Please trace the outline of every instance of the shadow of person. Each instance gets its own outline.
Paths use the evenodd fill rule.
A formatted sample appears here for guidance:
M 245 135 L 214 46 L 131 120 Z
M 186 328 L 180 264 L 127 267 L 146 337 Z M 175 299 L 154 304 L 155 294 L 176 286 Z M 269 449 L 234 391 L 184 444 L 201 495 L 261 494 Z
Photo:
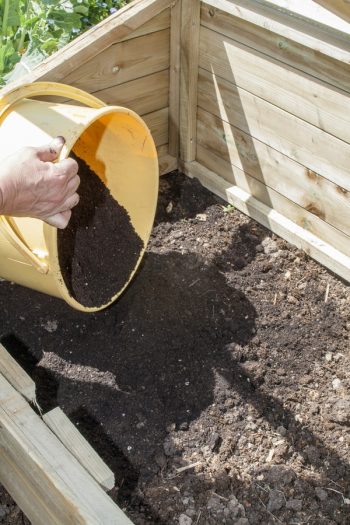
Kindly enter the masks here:
M 169 424 L 187 425 L 214 401 L 215 377 L 214 372 L 216 367 L 231 367 L 230 356 L 224 351 L 227 345 L 233 343 L 245 345 L 255 333 L 255 309 L 242 292 L 230 286 L 215 265 L 209 264 L 195 254 L 182 255 L 174 251 L 164 254 L 148 253 L 141 270 L 126 294 L 108 310 L 88 316 L 72 310 L 62 302 L 19 287 L 8 306 L 8 316 L 12 319 L 17 312 L 15 332 L 37 357 L 41 368 L 54 374 L 59 386 L 54 392 L 55 400 L 69 415 L 83 406 L 103 425 L 103 429 L 112 436 L 118 447 L 132 455 L 136 464 L 144 466 L 151 476 L 154 467 L 153 454 L 162 444 Z M 27 294 L 36 304 L 36 309 L 30 312 L 31 323 L 18 322 L 19 316 L 24 316 L 28 301 Z M 53 319 L 58 321 L 57 331 L 47 331 L 47 322 Z

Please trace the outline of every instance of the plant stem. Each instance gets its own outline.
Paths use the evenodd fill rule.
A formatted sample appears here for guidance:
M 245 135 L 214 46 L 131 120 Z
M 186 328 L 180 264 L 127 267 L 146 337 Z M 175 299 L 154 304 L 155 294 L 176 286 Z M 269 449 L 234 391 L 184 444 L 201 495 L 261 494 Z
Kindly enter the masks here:
M 10 0 L 5 0 L 4 3 L 4 8 L 2 26 L 2 36 L 4 37 L 6 36 L 8 19 L 10 3 Z
M 21 34 L 17 49 L 18 53 L 21 53 L 22 48 L 23 49 L 25 37 L 27 32 L 25 25 L 21 29 Z M 29 12 L 30 8 L 30 0 L 27 0 L 27 2 L 24 17 L 24 22 L 27 22 Z

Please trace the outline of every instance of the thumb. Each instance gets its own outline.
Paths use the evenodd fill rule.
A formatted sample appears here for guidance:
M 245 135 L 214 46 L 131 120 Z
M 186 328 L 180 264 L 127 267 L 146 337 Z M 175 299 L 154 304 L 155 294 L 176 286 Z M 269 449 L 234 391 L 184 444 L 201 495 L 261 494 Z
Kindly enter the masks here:
M 36 148 L 37 154 L 40 160 L 46 162 L 52 162 L 58 158 L 60 154 L 65 143 L 65 139 L 61 136 L 56 136 L 49 144 Z

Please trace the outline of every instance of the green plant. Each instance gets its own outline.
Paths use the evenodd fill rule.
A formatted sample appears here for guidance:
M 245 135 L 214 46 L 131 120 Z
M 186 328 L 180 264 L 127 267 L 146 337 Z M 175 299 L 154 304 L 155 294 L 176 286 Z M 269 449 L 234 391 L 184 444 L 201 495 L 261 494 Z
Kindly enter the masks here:
M 234 205 L 230 204 L 229 204 L 225 206 L 222 206 L 223 212 L 226 213 L 230 213 L 235 210 L 235 209 Z
M 85 31 L 116 11 L 125 4 L 125 0 L 107 0 L 103 2 L 92 0 L 0 0 L 0 85 L 5 83 L 11 77 L 10 73 L 18 63 L 17 72 L 20 68 L 24 71 L 32 69 L 35 65 Z

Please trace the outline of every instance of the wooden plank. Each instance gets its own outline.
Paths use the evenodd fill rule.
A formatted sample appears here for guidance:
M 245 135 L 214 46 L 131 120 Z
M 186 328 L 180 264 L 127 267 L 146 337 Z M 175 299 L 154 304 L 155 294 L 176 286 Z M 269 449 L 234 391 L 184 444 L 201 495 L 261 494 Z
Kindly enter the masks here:
M 149 20 L 144 24 L 129 34 L 124 38 L 117 40 L 120 42 L 159 31 L 170 28 L 170 8 L 167 8 Z
M 30 377 L 17 362 L 7 351 L 4 346 L 0 343 L 0 372 L 13 387 L 31 403 L 36 403 L 36 387 L 34 381 Z
M 275 33 L 268 30 L 263 26 L 255 25 L 241 18 L 235 8 L 234 15 L 215 9 L 204 3 L 201 13 L 201 22 L 203 26 L 216 31 L 271 57 L 330 84 L 350 93 L 350 54 L 342 64 L 331 57 L 303 46 L 292 37 L 288 38 L 288 33 Z M 347 37 L 347 45 L 350 49 L 350 41 Z
M 6 94 L 7 90 L 12 89 L 25 83 L 30 83 L 39 80 L 46 80 L 62 82 L 64 78 L 68 76 L 83 64 L 91 59 L 113 44 L 128 36 L 165 9 L 169 7 L 171 1 L 167 0 L 134 0 L 132 3 L 128 4 L 116 13 L 92 28 L 44 61 L 30 73 L 1 91 L 2 95 Z
M 118 85 L 99 91 L 93 94 L 109 105 L 115 105 L 127 107 L 142 116 L 143 115 L 163 108 L 169 106 L 169 70 L 168 69 L 149 75 Z
M 170 35 L 169 28 L 161 31 L 123 42 L 115 44 L 111 46 L 97 56 L 77 68 L 71 73 L 63 79 L 64 83 L 74 86 L 89 92 L 94 92 L 127 82 L 134 79 L 157 72 L 161 71 L 169 67 L 169 41 Z
M 336 14 L 339 17 L 349 22 L 350 20 L 350 5 L 348 0 L 314 0 L 314 2 L 320 5 L 325 8 L 332 13 Z
M 156 146 L 160 146 L 168 143 L 168 108 L 164 108 L 162 109 L 142 116 L 144 120 L 151 132 L 156 145 Z
M 348 219 L 350 215 L 350 193 L 340 190 L 338 186 L 308 169 L 258 140 L 223 121 L 219 118 L 199 108 L 198 113 L 198 121 L 197 138 L 198 144 L 208 149 L 224 160 L 237 167 L 267 186 L 275 190 L 341 231 L 350 235 L 350 225 Z
M 214 114 L 234 126 L 303 165 L 313 171 L 333 182 L 343 189 L 350 190 L 350 145 L 304 121 L 255 96 L 232 83 L 215 76 L 200 68 L 198 86 L 198 106 Z
M 300 71 L 260 52 L 223 35 L 203 27 L 201 31 L 199 66 L 229 81 L 234 82 L 240 87 L 295 115 L 329 133 L 350 143 L 350 128 L 348 124 L 348 115 L 350 111 L 350 95 L 306 74 L 300 75 Z
M 124 525 L 132 523 L 49 429 L 19 393 L 0 375 L 0 480 L 34 525 L 69 525 L 73 524 Z M 37 514 L 39 507 L 41 514 Z
M 314 21 L 306 20 L 299 17 L 295 17 L 293 13 L 289 13 L 259 0 L 206 0 L 209 10 L 215 14 L 215 8 L 237 18 L 236 22 L 240 21 L 248 22 L 258 28 L 262 28 L 282 37 L 282 42 L 287 39 L 307 48 L 348 64 L 350 60 L 350 48 L 348 36 L 347 34 L 325 26 Z
M 159 175 L 161 176 L 178 169 L 178 159 L 170 154 L 166 154 L 159 157 Z
M 113 473 L 97 453 L 69 419 L 59 407 L 58 407 L 43 415 L 43 419 L 46 424 L 69 451 L 78 461 L 105 490 L 111 490 L 115 484 L 115 478 Z
M 169 101 L 169 153 L 177 158 L 179 154 L 179 137 L 180 115 L 180 61 L 181 47 L 180 43 L 181 35 L 181 0 L 177 0 L 171 8 L 171 19 L 170 42 L 170 78 Z
M 220 177 L 214 172 L 206 168 L 199 163 L 195 161 L 190 163 L 184 163 L 184 169 L 187 174 L 198 179 L 204 186 L 214 193 L 233 205 L 238 209 L 292 244 L 303 250 L 310 256 L 341 277 L 350 282 L 350 258 L 348 257 L 303 228 L 299 226 L 273 209 L 262 203 L 248 193 Z
M 350 6 L 346 0 L 303 0 L 301 3 L 300 0 L 267 0 L 269 3 L 289 11 L 294 15 L 301 16 L 346 33 L 350 33 L 350 28 L 349 24 L 342 20 L 342 14 L 349 14 Z
M 181 61 L 180 84 L 180 155 L 182 160 L 189 161 L 194 160 L 195 156 L 196 140 L 196 135 L 197 84 L 198 66 L 199 44 L 200 16 L 200 0 L 182 0 L 181 27 Z
M 198 144 L 197 147 L 197 158 L 199 163 L 223 178 L 231 184 L 236 186 L 245 191 L 270 208 L 275 210 L 294 222 L 299 226 L 310 232 L 346 255 L 350 257 L 350 237 L 327 223 L 316 215 L 296 203 L 287 196 L 283 195 L 260 180 L 253 177 L 246 172 L 234 165 L 212 151 Z

